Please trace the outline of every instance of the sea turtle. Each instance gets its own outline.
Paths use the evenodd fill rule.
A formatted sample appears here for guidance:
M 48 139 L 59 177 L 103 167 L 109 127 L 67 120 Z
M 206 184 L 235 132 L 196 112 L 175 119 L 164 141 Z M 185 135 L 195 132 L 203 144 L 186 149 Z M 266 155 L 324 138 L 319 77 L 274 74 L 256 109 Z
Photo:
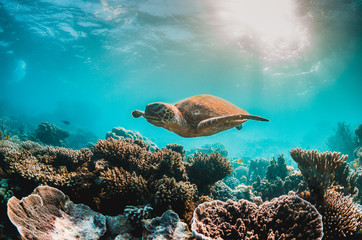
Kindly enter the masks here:
M 234 127 L 240 130 L 243 123 L 250 119 L 260 121 L 268 121 L 270 120 L 257 116 L 251 115 L 246 111 L 223 99 L 209 94 L 204 94 L 187 98 L 175 104 L 174 105 L 160 102 L 151 103 L 147 105 L 145 111 L 136 110 L 132 112 L 132 117 L 137 118 L 143 116 L 147 121 L 156 126 L 162 127 L 183 137 L 190 137 L 209 136 Z

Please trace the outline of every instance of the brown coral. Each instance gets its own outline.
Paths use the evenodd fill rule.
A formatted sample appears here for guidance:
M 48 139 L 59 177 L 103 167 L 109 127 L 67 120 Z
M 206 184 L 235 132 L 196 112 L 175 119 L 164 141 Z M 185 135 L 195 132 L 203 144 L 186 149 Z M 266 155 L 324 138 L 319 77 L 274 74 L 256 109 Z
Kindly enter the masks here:
M 291 149 L 290 152 L 291 157 L 298 163 L 298 168 L 300 169 L 305 181 L 306 181 L 313 197 L 318 201 L 323 197 L 326 188 L 328 188 L 331 184 L 332 179 L 334 178 L 335 172 L 343 163 L 347 159 L 347 155 L 340 156 L 340 153 L 334 152 L 329 152 L 319 153 L 315 150 L 302 150 L 298 148 L 294 149 Z
M 322 217 L 314 207 L 308 202 L 296 196 L 282 196 L 259 206 L 246 200 L 241 200 L 237 203 L 230 200 L 223 202 L 218 200 L 201 204 L 195 209 L 191 228 L 193 233 L 198 237 L 202 239 L 217 239 L 215 240 L 229 239 L 301 239 L 302 237 L 308 239 L 321 239 L 323 235 L 322 228 Z
M 197 189 L 196 186 L 188 182 L 176 181 L 174 177 L 170 178 L 166 176 L 156 182 L 154 188 L 154 203 L 158 210 L 163 212 L 168 209 L 172 209 L 179 213 L 184 213 L 186 206 L 191 202 L 192 202 L 196 194 Z
M 100 197 L 106 199 L 111 199 L 116 202 L 122 199 L 122 204 L 136 203 L 140 204 L 144 203 L 145 199 L 148 194 L 147 182 L 142 176 L 138 175 L 134 172 L 132 174 L 121 168 L 116 167 L 102 172 L 99 177 L 100 181 L 101 190 Z
M 324 239 L 360 239 L 362 232 L 360 234 L 359 232 L 362 228 L 362 213 L 353 201 L 351 197 L 345 196 L 341 193 L 332 188 L 326 191 L 323 204 L 316 207 L 323 216 L 324 232 Z
M 215 153 L 207 154 L 198 153 L 193 156 L 187 159 L 188 166 L 187 164 L 187 172 L 191 183 L 195 183 L 198 187 L 199 190 L 202 194 L 205 190 L 207 192 L 209 186 L 224 178 L 232 172 L 232 166 L 230 162 L 226 158 L 221 156 L 219 153 Z
M 124 168 L 127 171 L 140 171 L 145 163 L 145 159 L 149 154 L 148 150 L 136 143 L 140 141 L 137 141 L 129 139 L 122 139 L 116 140 L 111 138 L 104 140 L 100 140 L 92 147 L 92 151 L 96 159 L 103 159 L 108 162 L 109 162 L 111 166 L 120 167 Z
M 188 178 L 185 165 L 181 154 L 172 150 L 164 148 L 160 151 L 153 153 L 150 158 L 150 163 L 152 166 L 149 171 L 152 176 L 152 178 L 159 179 L 165 175 L 169 177 L 174 177 L 178 181 L 187 181 Z

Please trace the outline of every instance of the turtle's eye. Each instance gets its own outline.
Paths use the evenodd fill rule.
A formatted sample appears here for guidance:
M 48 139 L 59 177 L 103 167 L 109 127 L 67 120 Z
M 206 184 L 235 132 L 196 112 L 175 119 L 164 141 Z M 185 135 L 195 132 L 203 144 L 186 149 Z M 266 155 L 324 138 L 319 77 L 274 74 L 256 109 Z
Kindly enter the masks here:
M 200 110 L 196 109 L 197 110 L 193 110 L 192 113 L 194 115 L 199 115 L 200 114 Z

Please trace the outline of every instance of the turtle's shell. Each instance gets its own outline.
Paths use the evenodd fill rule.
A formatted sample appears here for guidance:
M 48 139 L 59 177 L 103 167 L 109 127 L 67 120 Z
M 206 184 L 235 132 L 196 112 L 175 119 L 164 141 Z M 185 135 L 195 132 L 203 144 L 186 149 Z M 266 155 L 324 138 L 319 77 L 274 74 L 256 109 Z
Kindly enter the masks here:
M 217 117 L 239 114 L 249 115 L 248 112 L 225 100 L 221 98 L 212 95 L 206 94 L 202 94 L 204 95 L 199 95 L 188 98 L 181 101 L 174 105 L 178 108 L 186 122 L 192 126 L 197 126 L 198 123 L 206 119 Z M 241 124 L 247 120 L 240 120 Z

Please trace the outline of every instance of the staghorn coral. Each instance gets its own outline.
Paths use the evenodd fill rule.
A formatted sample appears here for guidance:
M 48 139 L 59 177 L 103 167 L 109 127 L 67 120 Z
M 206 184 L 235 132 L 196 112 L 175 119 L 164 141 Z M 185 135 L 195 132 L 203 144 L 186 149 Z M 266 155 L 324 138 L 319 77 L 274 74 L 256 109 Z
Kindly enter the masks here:
M 35 139 L 36 139 L 45 144 L 56 146 L 65 146 L 65 142 L 64 141 L 70 134 L 69 132 L 58 127 L 54 124 L 52 124 L 48 122 L 42 122 L 35 131 Z
M 33 152 L 38 151 L 42 149 L 42 147 L 39 143 L 28 140 L 29 141 L 26 141 L 22 143 L 21 144 L 22 149 L 25 150 L 30 151 L 28 152 L 35 153 Z
M 332 188 L 325 192 L 323 204 L 317 206 L 318 211 L 320 212 L 323 217 L 324 233 L 324 239 L 360 239 L 362 232 L 362 212 L 349 196 L 345 196 L 341 193 Z
M 113 204 L 117 204 L 124 205 L 132 203 L 143 204 L 148 194 L 147 182 L 142 176 L 138 175 L 134 172 L 132 174 L 121 168 L 114 167 L 116 168 L 106 170 L 100 173 L 99 180 L 98 179 L 101 190 L 99 197 L 104 200 L 102 208 L 105 213 L 112 214 L 112 209 L 106 206 L 110 206 Z
M 340 156 L 340 153 L 333 152 L 329 152 L 319 153 L 315 150 L 302 150 L 298 148 L 290 150 L 290 154 L 294 161 L 296 161 L 301 172 L 311 192 L 311 194 L 315 201 L 319 201 L 323 196 L 326 188 L 330 186 L 335 174 L 336 170 L 341 166 L 348 156 L 344 155 Z
M 150 157 L 150 161 L 153 165 L 150 171 L 152 178 L 160 179 L 165 175 L 169 177 L 174 177 L 178 181 L 187 181 L 188 178 L 185 165 L 181 154 L 172 150 L 163 147 L 162 151 L 154 152 Z
M 148 157 L 149 153 L 146 149 L 139 145 L 143 143 L 138 140 L 124 139 L 118 140 L 111 138 L 104 140 L 100 140 L 92 147 L 92 151 L 95 159 L 103 159 L 108 162 L 109 162 L 110 166 L 121 167 L 128 171 L 135 171 L 140 172 L 145 162 L 145 158 Z
M 187 160 L 188 164 L 186 167 L 190 182 L 196 184 L 200 192 L 203 193 L 208 191 L 209 186 L 229 175 L 232 171 L 232 166 L 229 161 L 218 153 L 212 153 L 209 155 L 200 153 L 196 153 L 193 158 L 189 157 Z
M 180 213 L 184 213 L 187 207 L 187 205 L 191 203 L 194 199 L 196 195 L 197 190 L 196 186 L 189 182 L 177 181 L 173 177 L 171 178 L 165 176 L 161 179 L 156 181 L 154 187 L 153 186 L 154 192 L 154 199 L 155 211 L 164 211 L 169 209 L 173 209 L 176 212 Z
M 166 148 L 174 151 L 181 154 L 182 158 L 186 157 L 185 156 L 185 152 L 187 151 L 185 151 L 183 146 L 178 144 L 168 144 L 167 143 Z
M 321 239 L 323 235 L 322 218 L 316 209 L 308 202 L 296 196 L 282 196 L 269 202 L 265 203 L 258 207 L 257 205 L 246 200 L 241 200 L 237 202 L 230 201 L 224 202 L 217 200 L 201 204 L 195 209 L 191 229 L 195 236 L 201 239 L 213 239 L 217 240 L 228 239 L 273 239 L 272 236 L 276 239 L 300 239 L 301 237 L 309 239 Z
M 62 166 L 66 168 L 68 172 L 69 171 L 76 171 L 80 167 L 85 166 L 91 159 L 92 153 L 89 148 L 84 148 L 79 150 L 75 150 L 71 149 L 47 146 L 47 147 L 36 150 L 33 150 L 32 156 L 33 155 L 42 162 L 46 164 L 51 164 L 53 167 L 58 168 Z

